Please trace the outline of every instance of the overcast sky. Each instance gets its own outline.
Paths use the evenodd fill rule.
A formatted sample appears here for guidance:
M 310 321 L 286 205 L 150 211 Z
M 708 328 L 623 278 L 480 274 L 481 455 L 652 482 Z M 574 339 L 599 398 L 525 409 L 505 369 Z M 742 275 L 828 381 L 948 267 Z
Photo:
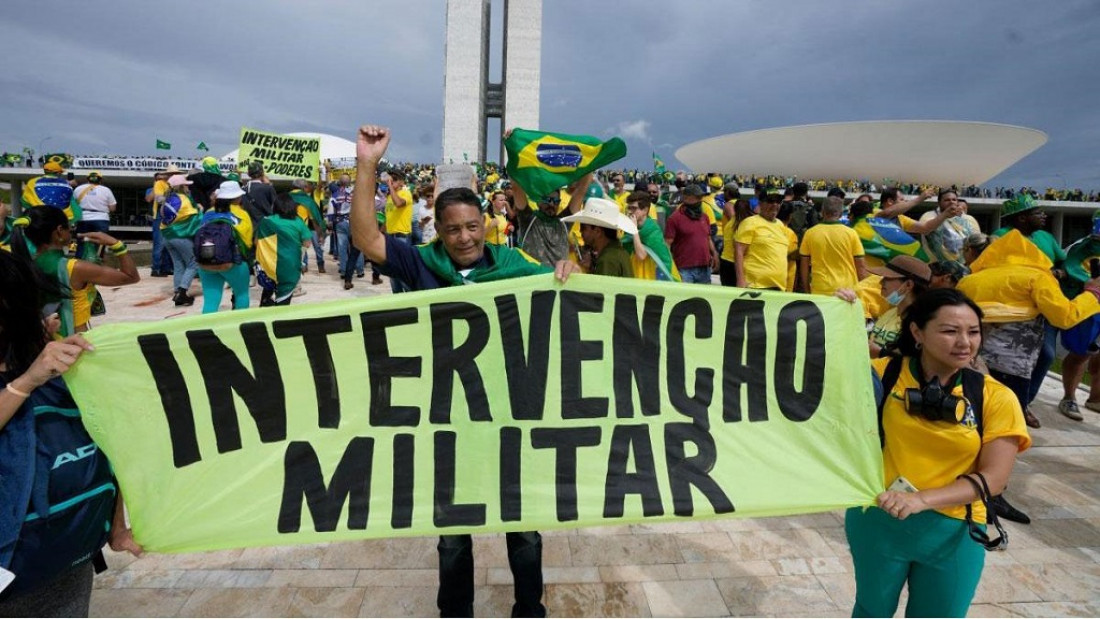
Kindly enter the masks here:
M 799 124 L 876 119 L 935 119 L 998 122 L 1040 129 L 1050 137 L 1048 143 L 988 184 L 1100 188 L 1100 3 L 1095 0 L 1021 1 L 990 0 L 910 2 L 892 1 L 545 0 L 543 11 L 541 122 L 544 130 L 624 137 L 630 150 L 625 165 L 649 168 L 654 149 L 673 168 L 675 150 L 686 143 L 726 133 Z M 355 126 L 368 122 L 388 125 L 396 132 L 390 155 L 395 160 L 437 161 L 441 155 L 445 0 L 342 2 L 190 2 L 4 0 L 0 32 L 5 58 L 1 75 L 0 149 L 83 154 L 167 154 L 154 148 L 158 138 L 174 145 L 171 154 L 190 157 L 201 140 L 218 156 L 236 147 L 241 125 L 282 132 L 319 131 L 353 139 Z

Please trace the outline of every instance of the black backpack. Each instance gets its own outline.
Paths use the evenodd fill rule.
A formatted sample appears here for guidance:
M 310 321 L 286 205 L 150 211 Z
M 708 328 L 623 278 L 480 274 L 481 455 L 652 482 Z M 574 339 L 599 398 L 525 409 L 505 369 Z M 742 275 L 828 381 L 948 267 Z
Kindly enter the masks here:
M 792 213 L 789 222 L 789 226 L 798 236 L 800 240 L 807 229 L 819 223 L 821 219 L 819 212 L 813 203 L 799 200 L 791 202 Z

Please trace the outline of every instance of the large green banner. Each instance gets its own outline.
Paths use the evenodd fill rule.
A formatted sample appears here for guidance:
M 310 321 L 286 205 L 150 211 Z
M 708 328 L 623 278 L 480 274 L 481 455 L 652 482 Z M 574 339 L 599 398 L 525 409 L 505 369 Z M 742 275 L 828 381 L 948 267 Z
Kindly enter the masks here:
M 884 482 L 861 308 L 833 298 L 576 275 L 563 285 L 548 275 L 416 293 L 98 327 L 87 333 L 96 350 L 85 354 L 66 377 L 93 437 L 112 461 L 127 502 L 137 540 L 150 550 L 168 552 L 398 536 L 544 529 L 716 517 L 749 517 L 805 513 L 873 503 Z
M 320 138 L 292 136 L 266 132 L 242 127 L 237 161 L 240 172 L 245 172 L 250 162 L 262 162 L 266 175 L 271 178 L 288 180 L 303 179 L 317 181 L 319 177 L 320 147 Z

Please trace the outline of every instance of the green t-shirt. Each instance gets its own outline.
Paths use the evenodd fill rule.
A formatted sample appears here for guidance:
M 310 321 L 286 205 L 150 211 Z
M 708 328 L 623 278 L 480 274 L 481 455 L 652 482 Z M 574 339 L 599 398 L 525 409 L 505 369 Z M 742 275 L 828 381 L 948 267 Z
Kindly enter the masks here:
M 633 277 L 634 274 L 630 256 L 620 243 L 611 242 L 597 256 L 592 272 L 594 274 L 619 277 Z
M 1055 267 L 1060 267 L 1066 258 L 1066 254 L 1054 236 L 1044 230 L 1037 230 L 1028 237 L 1052 262 Z M 993 233 L 993 236 L 998 238 L 1010 232 L 1013 228 L 1009 227 L 1003 227 Z

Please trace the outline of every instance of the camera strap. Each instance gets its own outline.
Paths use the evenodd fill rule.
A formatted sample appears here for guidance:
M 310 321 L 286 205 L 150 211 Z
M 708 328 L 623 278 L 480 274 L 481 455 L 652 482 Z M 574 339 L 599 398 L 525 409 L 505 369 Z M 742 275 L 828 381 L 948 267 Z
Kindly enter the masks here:
M 992 503 L 992 496 L 987 481 L 982 473 L 976 472 L 971 474 L 961 475 L 956 479 L 963 479 L 972 485 L 986 509 L 986 521 L 996 527 L 999 537 L 991 540 L 987 533 L 977 526 L 973 521 L 972 508 L 972 503 L 967 503 L 965 507 L 965 520 L 969 530 L 969 534 L 972 539 L 980 544 L 988 551 L 1002 551 L 1006 549 L 1008 544 L 1008 535 L 1000 523 Z M 976 476 L 980 482 L 974 479 Z

